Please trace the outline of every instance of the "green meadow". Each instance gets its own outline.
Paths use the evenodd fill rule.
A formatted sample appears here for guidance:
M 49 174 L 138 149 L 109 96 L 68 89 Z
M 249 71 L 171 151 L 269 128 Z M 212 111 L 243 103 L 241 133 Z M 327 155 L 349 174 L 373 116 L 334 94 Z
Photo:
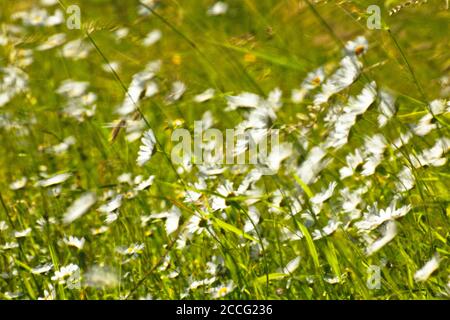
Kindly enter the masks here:
M 450 173 L 447 154 L 450 149 L 450 65 L 449 26 L 450 10 L 445 0 L 414 1 L 212 0 L 120 0 L 0 0 L 0 299 L 448 299 L 450 295 Z M 235 156 L 250 150 L 250 140 L 264 141 L 275 132 L 280 141 L 252 162 L 222 161 L 225 143 L 218 138 L 199 136 L 195 123 L 200 120 L 204 132 L 225 133 L 228 129 L 242 129 L 251 136 L 235 137 Z M 180 132 L 191 137 L 187 145 L 202 147 L 200 154 L 178 154 L 179 140 L 174 138 Z

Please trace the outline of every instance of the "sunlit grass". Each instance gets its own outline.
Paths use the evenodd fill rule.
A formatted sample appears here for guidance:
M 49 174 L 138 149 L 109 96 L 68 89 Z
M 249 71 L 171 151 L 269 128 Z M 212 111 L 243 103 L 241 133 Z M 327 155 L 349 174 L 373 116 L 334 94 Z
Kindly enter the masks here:
M 64 24 L 49 27 L 29 26 L 13 18 L 13 13 L 39 6 L 39 1 L 9 1 L 1 6 L 0 33 L 9 40 L 0 47 L 0 68 L 14 65 L 28 75 L 28 88 L 14 95 L 0 110 L 0 298 L 119 299 L 131 298 L 178 299 L 232 298 L 237 299 L 428 299 L 449 297 L 450 225 L 448 151 L 449 136 L 448 77 L 449 66 L 448 31 L 449 11 L 445 9 L 445 1 L 433 1 L 387 14 L 399 1 L 372 1 L 382 8 L 383 26 L 379 31 L 366 28 L 366 1 L 228 1 L 228 12 L 217 16 L 206 15 L 214 0 L 162 1 L 150 15 L 138 15 L 139 1 L 86 0 L 77 2 L 63 1 L 46 8 L 51 13 L 76 3 L 81 7 L 81 30 L 68 30 Z M 248 116 L 243 108 L 227 112 L 227 97 L 250 91 L 266 99 L 275 88 L 282 89 L 282 105 L 268 126 L 281 130 L 282 141 L 292 143 L 292 152 L 275 175 L 262 176 L 247 189 L 258 193 L 258 201 L 249 204 L 253 194 L 236 192 L 251 167 L 240 173 L 231 166 L 215 178 L 206 181 L 206 188 L 199 187 L 198 166 L 182 171 L 169 157 L 174 146 L 170 136 L 178 127 L 194 132 L 194 123 L 210 110 L 215 121 L 213 126 L 223 131 L 236 126 Z M 363 65 L 355 81 L 330 97 L 327 102 L 314 106 L 314 99 L 321 87 L 314 88 L 295 104 L 290 91 L 298 89 L 308 73 L 322 66 L 327 78 L 339 68 L 346 43 L 362 35 L 368 40 L 368 52 L 358 58 Z M 324 158 L 330 161 L 308 182 L 299 170 L 313 148 L 325 144 L 334 126 L 328 115 L 335 106 L 337 115 L 370 81 L 376 81 L 377 93 L 369 108 L 356 116 L 346 144 L 325 149 Z M 411 206 L 410 212 L 396 219 L 397 235 L 373 255 L 366 255 L 367 237 L 381 238 L 384 224 L 365 234 L 356 225 L 376 202 L 379 210 L 387 210 L 396 198 L 396 209 Z M 155 60 L 161 60 L 161 67 L 152 79 L 159 89 L 153 96 L 132 101 L 140 106 L 129 115 L 120 115 L 115 111 L 123 102 L 134 76 Z M 367 138 L 380 134 L 386 143 L 374 173 L 365 175 L 361 163 L 348 178 L 341 178 L 340 170 L 348 164 L 347 156 L 367 146 Z M 81 116 L 69 115 L 66 106 L 72 99 L 56 91 L 66 79 L 89 82 L 84 92 L 97 95 L 96 101 L 88 103 Z M 65 32 L 68 41 L 82 38 L 91 49 L 84 59 L 63 56 L 64 44 L 43 52 L 35 49 L 52 35 Z M 142 133 L 151 128 L 156 136 L 154 155 L 140 167 L 136 163 Z M 75 220 L 63 223 L 69 206 L 88 192 L 96 194 L 96 202 Z M 383 128 L 379 124 L 380 89 L 395 97 L 395 112 Z M 126 140 L 131 131 L 124 127 L 111 136 L 120 120 L 143 121 L 135 141 Z M 437 253 L 440 266 L 424 281 L 417 280 L 416 273 Z M 355 208 L 361 215 L 352 220 L 343 205 L 344 189 L 360 200 Z M 423 153 L 439 141 L 448 143 L 438 158 L 423 165 Z M 320 204 L 320 214 L 315 215 L 315 199 L 333 182 L 338 183 L 332 195 Z M 35 183 L 61 173 L 71 173 L 66 182 L 46 187 Z M 187 88 L 181 98 L 170 103 L 168 96 L 177 80 L 183 82 Z M 174 232 L 168 232 L 167 217 L 150 215 L 165 212 L 182 215 Z M 417 124 L 429 114 L 435 127 L 425 134 L 414 133 Z M 380 286 L 374 290 L 368 283 L 370 266 L 380 268 Z M 150 31 L 160 29 L 162 38 L 147 48 L 141 43 Z M 401 189 L 401 172 L 406 166 L 412 174 L 412 187 Z M 194 97 L 209 88 L 216 90 L 213 98 L 203 103 L 193 102 Z M 76 269 L 74 284 L 57 276 L 66 266 Z M 334 219 L 342 224 L 320 239 L 316 233 Z M 118 210 L 97 210 L 119 195 L 123 196 Z M 440 98 L 447 109 L 435 115 L 430 109 L 431 102 Z M 151 187 L 136 191 L 136 186 L 153 174 Z M 233 183 L 234 191 L 223 195 L 220 188 L 228 180 Z M 225 198 L 226 207 L 215 211 L 213 200 Z M 411 138 L 400 147 L 397 138 L 411 131 Z M 201 193 L 196 201 L 187 201 L 188 191 Z M 196 232 L 190 232 L 193 216 L 199 219 Z M 67 144 L 67 150 L 55 151 L 62 147 L 69 136 L 76 142 Z M 86 239 L 83 244 L 70 242 L 69 236 Z M 128 27 L 128 34 L 121 39 L 117 32 Z M 35 268 L 48 265 L 52 268 L 39 273 Z M 259 220 L 252 221 L 254 210 L 259 211 Z M 22 187 L 18 181 L 25 176 L 27 182 Z M 0 73 L 2 85 L 7 77 Z

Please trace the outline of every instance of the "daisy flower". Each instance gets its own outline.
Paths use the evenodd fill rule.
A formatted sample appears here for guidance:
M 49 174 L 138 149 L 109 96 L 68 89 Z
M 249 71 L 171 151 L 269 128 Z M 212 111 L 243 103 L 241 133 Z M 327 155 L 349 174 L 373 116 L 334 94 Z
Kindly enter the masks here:
M 223 184 L 219 185 L 216 190 L 216 194 L 217 193 L 222 196 L 212 196 L 211 199 L 211 207 L 213 211 L 222 210 L 228 207 L 226 203 L 226 198 L 231 195 L 235 194 L 233 186 L 233 183 L 228 180 L 225 180 Z
M 38 297 L 38 300 L 55 300 L 56 298 L 56 291 L 53 285 L 52 284 L 48 284 L 48 290 L 46 289 L 44 289 L 44 296 L 42 297 Z
M 115 30 L 114 34 L 117 40 L 119 40 L 123 39 L 128 36 L 129 32 L 129 29 L 124 27 Z
M 117 210 L 117 209 L 121 207 L 122 203 L 123 195 L 120 194 L 107 203 L 101 206 L 96 210 L 103 213 L 110 213 Z
M 300 265 L 301 257 L 295 257 L 295 258 L 289 261 L 285 267 L 280 270 L 281 273 L 290 274 L 292 274 Z
M 129 246 L 130 247 L 121 246 L 116 248 L 116 252 L 117 252 L 123 255 L 131 255 L 129 256 L 136 255 L 142 253 L 143 250 L 145 246 L 143 243 L 139 244 L 140 243 L 136 243 Z
M 62 56 L 66 58 L 70 58 L 74 60 L 77 60 L 86 58 L 89 54 L 92 49 L 92 47 L 89 42 L 84 41 L 81 39 L 76 39 L 65 44 L 62 49 Z
M 23 238 L 29 236 L 32 230 L 30 229 L 32 228 L 27 228 L 21 231 L 15 231 L 14 233 L 14 237 L 17 238 Z
M 14 66 L 8 66 L 0 68 L 0 73 L 2 77 L 2 82 L 0 82 L 0 107 L 6 104 L 15 96 L 21 92 L 25 91 L 28 87 L 29 76 L 23 71 L 19 68 Z
M 393 117 L 396 111 L 395 104 L 395 99 L 392 95 L 385 91 L 381 91 L 379 95 L 380 97 L 380 102 L 378 106 L 378 109 L 380 113 L 378 117 L 378 123 L 380 128 L 381 128 L 385 126 L 389 119 Z
M 146 36 L 143 40 L 143 42 L 142 42 L 145 47 L 149 47 L 151 46 L 160 40 L 162 36 L 162 32 L 159 29 L 155 29 L 148 33 Z
M 215 16 L 224 15 L 228 10 L 228 4 L 222 1 L 218 1 L 210 7 L 208 8 L 207 13 L 210 16 Z
M 117 61 L 111 61 L 108 63 L 106 63 L 102 65 L 102 69 L 106 72 L 111 73 L 116 72 L 116 73 L 120 71 L 121 63 Z
M 49 50 L 53 48 L 57 47 L 63 44 L 66 40 L 66 34 L 62 33 L 58 33 L 49 37 L 45 42 L 37 47 L 36 50 L 40 51 L 44 51 Z
M 7 230 L 8 229 L 8 225 L 7 225 L 6 221 L 2 221 L 4 220 L 0 221 L 0 232 L 3 231 Z
M 248 217 L 245 221 L 244 227 L 243 229 L 245 233 L 249 233 L 255 230 L 255 228 L 258 224 L 260 220 L 260 214 L 257 208 L 253 206 L 249 208 L 248 213 Z
M 368 49 L 368 43 L 367 39 L 363 36 L 358 36 L 355 40 L 351 41 L 348 41 L 345 46 L 345 53 L 350 56 L 358 56 L 362 55 L 366 53 Z
M 297 174 L 303 182 L 307 184 L 311 184 L 315 180 L 316 180 L 318 175 L 323 168 L 327 165 L 328 160 L 324 159 L 327 153 L 323 147 L 319 145 L 320 146 L 314 146 L 308 153 L 305 160 L 302 163 L 297 170 Z
M 72 205 L 68 208 L 65 214 L 64 213 L 63 221 L 65 224 L 69 224 L 83 215 L 94 205 L 96 201 L 96 197 L 95 193 L 89 192 L 88 192 L 79 197 L 78 199 L 74 201 Z
M 222 284 L 216 287 L 210 289 L 209 291 L 212 297 L 212 298 L 216 299 L 221 298 L 227 295 L 232 292 L 235 288 L 235 286 L 232 280 L 231 280 L 226 283 L 227 284 Z
M 138 182 L 135 181 L 136 187 L 133 189 L 136 191 L 142 191 L 150 187 L 153 183 L 155 177 L 154 175 L 150 175 L 148 179 Z
M 56 145 L 50 147 L 46 149 L 46 152 L 57 155 L 60 155 L 66 152 L 70 147 L 76 143 L 76 139 L 72 136 L 70 136 L 66 138 L 62 142 Z
M 156 142 L 156 138 L 155 137 L 152 129 L 149 129 L 149 130 L 145 132 L 141 140 L 142 143 L 139 150 L 138 155 L 137 162 L 138 166 L 142 166 L 151 159 L 151 158 L 153 154 Z
M 400 192 L 404 192 L 410 190 L 414 187 L 415 183 L 415 178 L 410 168 L 406 166 L 404 166 L 397 176 L 398 180 L 396 183 L 396 190 Z
M 181 216 L 181 212 L 179 208 L 175 206 L 173 206 L 170 210 L 170 211 L 160 213 L 152 214 L 150 217 L 154 219 L 166 219 L 165 227 L 167 235 L 169 235 L 177 230 L 178 228 L 179 221 Z
M 397 234 L 397 226 L 395 221 L 388 221 L 384 227 L 384 231 L 382 237 L 372 242 L 366 249 L 366 254 L 369 256 L 373 254 L 378 251 L 388 243 L 394 239 Z
M 224 111 L 230 111 L 235 110 L 239 107 L 244 108 L 256 108 L 260 105 L 261 101 L 262 98 L 258 95 L 253 93 L 246 92 L 242 92 L 242 93 L 236 96 L 228 96 L 226 97 L 227 103 L 227 107 Z
M 208 286 L 214 283 L 217 279 L 216 277 L 213 277 L 205 279 L 190 282 L 189 289 L 190 290 L 194 290 L 200 287 L 204 286 Z
M 23 189 L 25 187 L 28 180 L 26 177 L 23 177 L 13 182 L 9 185 L 10 189 L 15 191 L 18 190 Z
M 173 81 L 172 87 L 170 92 L 167 96 L 166 98 L 166 102 L 169 104 L 174 102 L 178 100 L 182 97 L 186 90 L 186 86 L 183 82 L 179 81 L 175 81 L 174 83 Z
M 335 232 L 342 224 L 342 222 L 332 219 L 330 219 L 325 227 L 319 230 L 320 229 L 317 229 L 312 232 L 313 240 L 316 240 L 321 239 L 326 236 L 328 236 Z
M 278 172 L 281 166 L 281 163 L 286 159 L 291 156 L 292 152 L 292 144 L 288 143 L 283 143 L 279 145 L 273 146 L 271 152 L 267 158 L 264 157 L 264 154 L 260 154 L 260 158 L 264 158 L 261 161 L 264 167 L 262 171 L 265 174 L 274 174 Z
M 109 229 L 109 227 L 107 226 L 103 226 L 96 228 L 92 228 L 91 231 L 92 235 L 97 235 L 102 234 L 108 231 Z
M 78 265 L 74 264 L 68 264 L 70 265 L 63 266 L 58 270 L 57 270 L 51 278 L 52 281 L 56 281 L 60 284 L 66 284 L 68 280 L 72 283 L 80 282 L 78 281 L 80 280 L 79 273 L 80 269 Z
M 362 63 L 355 58 L 350 56 L 346 56 L 340 61 L 340 66 L 334 74 L 333 74 L 323 83 L 321 92 L 317 94 L 314 98 L 314 104 L 319 105 L 328 101 L 331 96 L 339 92 L 348 87 L 356 80 L 360 73 L 362 67 Z
M 199 94 L 194 97 L 194 101 L 198 103 L 202 103 L 207 101 L 213 98 L 215 93 L 215 90 L 211 88 L 210 88 Z
M 328 188 L 324 189 L 319 193 L 318 193 L 313 197 L 310 200 L 311 203 L 316 204 L 320 204 L 324 202 L 329 199 L 332 195 L 337 185 L 337 183 L 333 181 L 329 184 Z
M 435 254 L 429 261 L 425 263 L 425 264 L 421 269 L 417 270 L 415 274 L 414 275 L 414 280 L 417 282 L 425 282 L 430 277 L 432 273 L 438 269 L 440 262 L 440 258 L 438 254 Z
M 31 269 L 31 271 L 32 273 L 37 275 L 40 274 L 44 274 L 48 272 L 53 268 L 53 264 L 52 263 L 48 263 L 46 264 L 40 265 L 36 267 Z
M 339 171 L 341 180 L 342 179 L 344 179 L 353 175 L 358 166 L 362 164 L 364 162 L 362 153 L 359 149 L 355 149 L 354 153 L 348 154 L 346 157 L 346 161 L 347 167 L 342 167 Z
M 72 236 L 67 237 L 69 238 L 64 238 L 63 242 L 69 246 L 74 247 L 80 250 L 82 249 L 85 243 L 85 237 L 79 238 Z
M 369 208 L 368 212 L 364 214 L 363 219 L 355 224 L 356 228 L 361 232 L 366 232 L 372 230 L 376 228 L 385 222 L 391 220 L 397 219 L 406 215 L 411 209 L 411 205 L 404 206 L 397 209 L 396 206 L 396 200 L 393 200 L 390 204 L 388 208 L 378 210 L 377 203 L 370 207 Z

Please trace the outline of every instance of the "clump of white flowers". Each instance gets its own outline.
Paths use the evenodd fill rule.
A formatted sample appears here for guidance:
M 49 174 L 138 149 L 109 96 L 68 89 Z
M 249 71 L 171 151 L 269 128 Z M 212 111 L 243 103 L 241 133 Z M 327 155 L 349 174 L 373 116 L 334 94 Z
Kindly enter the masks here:
M 51 278 L 51 280 L 56 282 L 60 284 L 66 284 L 70 286 L 73 285 L 79 285 L 79 284 L 81 280 L 80 269 L 78 265 L 74 264 L 70 264 L 65 266 L 60 267 L 60 269 L 55 271 L 54 275 Z

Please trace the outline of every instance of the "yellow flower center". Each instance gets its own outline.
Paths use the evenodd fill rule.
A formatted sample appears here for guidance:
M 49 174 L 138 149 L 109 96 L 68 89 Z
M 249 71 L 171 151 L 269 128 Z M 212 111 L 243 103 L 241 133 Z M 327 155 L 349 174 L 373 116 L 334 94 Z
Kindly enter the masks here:
M 312 81 L 311 80 L 312 84 L 316 85 L 316 86 L 320 84 L 321 81 L 319 77 L 315 77 Z
M 356 55 L 359 55 L 363 53 L 364 51 L 364 46 L 361 45 L 357 47 L 356 46 L 355 51 Z
M 223 296 L 228 292 L 228 288 L 227 287 L 223 287 L 219 289 L 218 292 L 218 296 Z

